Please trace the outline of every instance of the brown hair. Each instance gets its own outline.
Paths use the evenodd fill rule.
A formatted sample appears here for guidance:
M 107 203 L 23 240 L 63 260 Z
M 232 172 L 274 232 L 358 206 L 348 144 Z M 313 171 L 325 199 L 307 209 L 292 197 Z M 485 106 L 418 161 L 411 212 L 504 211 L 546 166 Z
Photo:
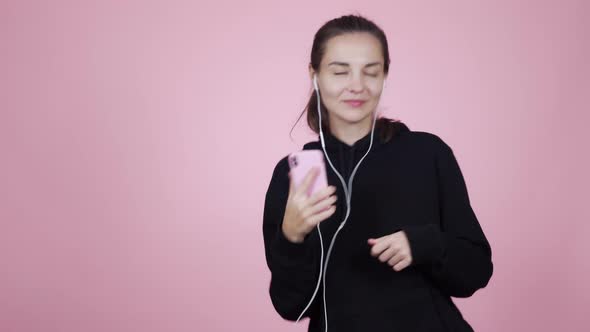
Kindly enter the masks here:
M 312 46 L 310 64 L 313 69 L 318 73 L 321 60 L 325 53 L 326 42 L 332 38 L 346 33 L 365 32 L 369 33 L 377 38 L 380 43 L 384 61 L 384 73 L 388 74 L 390 62 L 387 39 L 382 29 L 378 27 L 375 23 L 359 15 L 346 15 L 331 20 L 327 22 L 316 32 Z M 381 142 L 387 142 L 396 134 L 399 129 L 405 125 L 398 120 L 391 119 L 384 117 L 380 117 L 376 120 L 375 127 L 379 129 L 381 133 L 380 138 Z M 317 97 L 314 89 L 306 106 L 292 128 L 290 132 L 307 111 L 307 125 L 317 134 L 319 134 L 317 107 Z M 322 131 L 329 130 L 329 120 L 325 105 L 321 102 L 322 122 Z

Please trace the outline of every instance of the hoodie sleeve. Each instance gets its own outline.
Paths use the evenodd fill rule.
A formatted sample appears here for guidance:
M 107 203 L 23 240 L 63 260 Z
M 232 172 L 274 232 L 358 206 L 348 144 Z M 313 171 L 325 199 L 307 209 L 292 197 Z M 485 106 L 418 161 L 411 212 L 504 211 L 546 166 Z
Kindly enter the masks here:
M 266 261 L 271 273 L 271 279 L 269 289 L 271 300 L 276 311 L 286 320 L 296 321 L 310 300 L 317 283 L 319 270 L 319 247 L 313 245 L 309 234 L 302 243 L 292 243 L 284 235 L 281 227 L 289 191 L 288 164 L 285 158 L 276 165 L 266 194 L 263 217 L 263 232 Z M 307 310 L 303 317 L 309 317 L 312 311 L 317 310 L 318 297 L 317 293 L 313 304 Z
M 439 289 L 449 296 L 462 298 L 471 296 L 477 290 L 487 285 L 493 273 L 493 265 L 491 259 L 491 248 L 484 234 L 470 203 L 466 186 L 462 173 L 452 150 L 447 144 L 437 137 L 438 147 L 436 154 L 436 167 L 438 183 L 438 193 L 440 205 L 440 223 L 405 227 L 404 230 L 409 240 L 413 258 L 412 265 L 416 265 L 425 272 Z

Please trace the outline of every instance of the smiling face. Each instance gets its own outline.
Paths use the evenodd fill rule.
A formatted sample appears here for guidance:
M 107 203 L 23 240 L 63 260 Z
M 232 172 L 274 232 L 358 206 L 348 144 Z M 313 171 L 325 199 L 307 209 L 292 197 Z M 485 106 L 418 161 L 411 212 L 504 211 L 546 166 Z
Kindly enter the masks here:
M 372 127 L 372 113 L 377 107 L 381 94 L 386 76 L 384 72 L 384 62 L 380 41 L 370 33 L 348 33 L 331 38 L 326 44 L 325 52 L 321 61 L 317 79 L 321 98 L 327 110 L 331 127 L 356 126 L 363 129 Z M 314 72 L 310 66 L 310 73 L 312 80 Z M 353 101 L 362 101 L 357 104 Z

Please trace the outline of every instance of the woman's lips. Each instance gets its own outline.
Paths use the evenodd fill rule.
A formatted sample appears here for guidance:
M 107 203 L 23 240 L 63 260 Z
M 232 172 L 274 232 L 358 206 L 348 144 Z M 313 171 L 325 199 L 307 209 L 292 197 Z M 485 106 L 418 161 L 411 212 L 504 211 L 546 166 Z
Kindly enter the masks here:
M 365 102 L 366 101 L 360 100 L 346 100 L 344 102 L 353 107 L 358 107 L 362 106 Z

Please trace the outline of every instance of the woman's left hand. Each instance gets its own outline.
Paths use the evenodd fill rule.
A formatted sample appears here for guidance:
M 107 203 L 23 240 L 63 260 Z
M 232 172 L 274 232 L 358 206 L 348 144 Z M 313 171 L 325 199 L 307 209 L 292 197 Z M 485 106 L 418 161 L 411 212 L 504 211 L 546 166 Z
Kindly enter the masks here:
M 394 270 L 398 272 L 411 265 L 412 261 L 412 258 L 410 246 L 408 239 L 404 231 L 404 230 L 375 239 L 371 238 L 367 242 L 372 246 L 371 251 L 371 255 L 378 258 L 381 262 L 387 262 Z

